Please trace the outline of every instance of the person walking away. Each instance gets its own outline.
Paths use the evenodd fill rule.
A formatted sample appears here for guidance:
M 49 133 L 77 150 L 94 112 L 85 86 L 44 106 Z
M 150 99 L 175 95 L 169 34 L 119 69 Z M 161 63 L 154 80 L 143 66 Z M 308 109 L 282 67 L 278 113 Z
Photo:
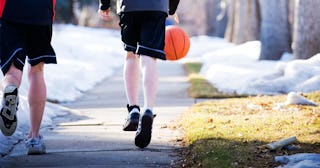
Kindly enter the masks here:
M 55 8 L 56 0 L 0 0 L 0 63 L 2 72 L 4 76 L 1 83 L 3 94 L 0 115 L 0 127 L 1 131 L 5 136 L 9 136 L 13 135 L 17 127 L 18 120 L 17 115 L 19 100 L 19 89 L 21 82 L 26 58 L 29 64 L 28 73 L 28 79 L 30 84 L 28 92 L 28 101 L 30 109 L 30 129 L 25 141 L 27 150 L 27 154 L 42 154 L 46 152 L 46 149 L 43 138 L 39 132 L 46 102 L 46 87 L 44 77 L 44 64 L 57 64 L 55 53 L 51 45 L 52 29 L 53 20 L 55 15 Z
M 128 103 L 127 108 L 129 113 L 124 124 L 123 129 L 125 131 L 136 131 L 135 141 L 135 145 L 140 148 L 148 146 L 151 140 L 152 128 L 153 120 L 154 116 L 153 109 L 156 98 L 158 79 L 157 64 L 157 59 L 166 60 L 166 56 L 164 51 L 165 31 L 165 24 L 168 13 L 172 15 L 176 11 L 179 0 L 173 0 L 169 7 L 169 0 L 117 0 L 117 12 L 120 16 L 121 38 L 124 45 L 124 50 L 127 51 L 125 58 L 125 62 L 123 72 L 125 88 Z M 99 11 L 101 18 L 106 21 L 112 20 L 109 14 L 110 10 L 110 0 L 100 0 L 101 4 Z M 142 81 L 143 95 L 144 99 L 143 112 L 144 113 L 140 114 L 140 108 L 138 100 L 140 79 Z M 140 74 L 142 74 L 142 79 L 140 78 Z

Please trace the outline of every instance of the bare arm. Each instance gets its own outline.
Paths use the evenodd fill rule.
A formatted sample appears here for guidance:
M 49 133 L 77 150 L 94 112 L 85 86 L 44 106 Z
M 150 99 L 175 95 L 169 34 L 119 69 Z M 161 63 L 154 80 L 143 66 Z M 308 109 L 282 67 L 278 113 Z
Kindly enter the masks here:
M 101 4 L 99 8 L 99 11 L 98 12 L 101 18 L 102 19 L 106 21 L 111 21 L 112 19 L 110 15 L 110 0 L 100 0 Z
M 169 0 L 169 14 L 171 15 L 175 14 L 176 11 L 179 3 L 181 1 L 179 0 Z

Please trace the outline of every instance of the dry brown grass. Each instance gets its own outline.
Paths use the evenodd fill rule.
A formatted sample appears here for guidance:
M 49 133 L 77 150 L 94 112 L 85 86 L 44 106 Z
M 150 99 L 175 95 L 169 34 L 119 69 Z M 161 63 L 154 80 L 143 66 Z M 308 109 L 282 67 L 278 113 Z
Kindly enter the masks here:
M 320 153 L 320 114 L 319 107 L 310 106 L 294 105 L 286 106 L 282 104 L 285 100 L 287 96 L 263 96 L 259 97 L 237 98 L 208 101 L 194 105 L 183 116 L 180 120 L 178 126 L 184 130 L 184 143 L 188 146 L 182 153 L 185 159 L 180 162 L 180 166 L 184 165 L 188 167 L 263 167 L 273 167 L 277 165 L 273 160 L 274 156 L 278 155 L 305 152 L 315 152 Z M 299 141 L 294 144 L 300 149 L 292 151 L 283 150 L 271 151 L 266 149 L 264 145 L 270 142 L 276 141 L 280 139 L 289 137 L 295 135 Z M 320 104 L 320 92 L 315 92 L 306 95 L 306 97 Z

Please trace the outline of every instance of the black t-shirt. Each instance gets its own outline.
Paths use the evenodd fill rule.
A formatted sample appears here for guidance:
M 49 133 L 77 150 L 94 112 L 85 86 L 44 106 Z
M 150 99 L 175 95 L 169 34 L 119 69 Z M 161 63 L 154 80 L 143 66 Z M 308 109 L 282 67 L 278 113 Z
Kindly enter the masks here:
M 0 0 L 0 18 L 4 20 L 20 23 L 36 25 L 49 25 L 53 23 L 53 21 L 55 14 L 55 8 L 56 0 Z

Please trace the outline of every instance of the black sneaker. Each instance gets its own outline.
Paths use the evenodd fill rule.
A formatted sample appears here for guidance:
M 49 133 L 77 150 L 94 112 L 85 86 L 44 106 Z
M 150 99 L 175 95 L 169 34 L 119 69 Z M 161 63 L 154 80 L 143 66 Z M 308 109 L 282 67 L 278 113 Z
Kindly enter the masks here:
M 135 145 L 140 148 L 144 148 L 144 147 L 148 146 L 151 140 L 152 129 L 153 119 L 154 118 L 153 114 L 151 110 L 147 109 L 141 118 L 139 124 L 137 132 L 135 138 Z
M 19 99 L 18 94 L 18 90 L 16 86 L 12 85 L 9 85 L 5 87 L 3 93 L 2 105 L 0 113 L 0 128 L 2 133 L 6 136 L 11 136 L 15 131 L 17 127 L 17 118 L 16 113 L 18 109 Z
M 136 131 L 138 127 L 140 115 L 140 110 L 139 106 L 135 105 L 131 106 L 127 105 L 127 108 L 129 113 L 127 117 L 124 125 L 123 126 L 123 130 L 126 131 Z

